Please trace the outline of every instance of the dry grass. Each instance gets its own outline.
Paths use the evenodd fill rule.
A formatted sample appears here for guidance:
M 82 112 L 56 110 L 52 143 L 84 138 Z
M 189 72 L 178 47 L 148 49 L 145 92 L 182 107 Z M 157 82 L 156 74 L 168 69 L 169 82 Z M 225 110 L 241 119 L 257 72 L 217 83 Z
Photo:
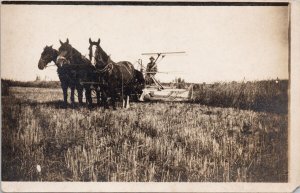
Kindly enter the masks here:
M 212 106 L 227 107 L 232 107 L 244 109 L 249 109 L 259 111 L 263 111 L 279 113 L 287 114 L 288 110 L 288 80 L 264 80 L 266 81 L 242 82 L 232 82 L 216 83 L 208 85 L 203 84 L 195 85 L 195 93 L 194 91 L 195 102 Z
M 84 107 L 63 109 L 58 106 L 62 96 L 60 89 L 15 88 L 11 88 L 9 97 L 2 96 L 2 180 L 7 181 L 131 181 L 145 182 L 150 181 L 173 181 L 218 182 L 287 182 L 287 142 L 288 119 L 286 114 L 277 114 L 227 108 L 211 107 L 197 104 L 177 103 L 134 103 L 129 110 L 120 109 L 113 111 L 99 108 L 91 111 Z M 41 173 L 36 170 L 37 165 L 41 165 Z

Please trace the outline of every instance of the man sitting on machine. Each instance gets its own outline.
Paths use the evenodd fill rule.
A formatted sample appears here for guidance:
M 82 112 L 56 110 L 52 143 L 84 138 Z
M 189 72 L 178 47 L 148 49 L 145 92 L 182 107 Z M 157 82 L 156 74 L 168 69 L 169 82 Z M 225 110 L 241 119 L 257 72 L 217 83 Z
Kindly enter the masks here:
M 151 56 L 149 59 L 150 59 L 150 61 L 147 65 L 146 72 L 145 81 L 146 79 L 146 84 L 149 85 L 153 84 L 154 82 L 153 78 L 151 77 L 154 77 L 157 72 L 157 66 L 154 60 L 155 60 L 155 58 Z

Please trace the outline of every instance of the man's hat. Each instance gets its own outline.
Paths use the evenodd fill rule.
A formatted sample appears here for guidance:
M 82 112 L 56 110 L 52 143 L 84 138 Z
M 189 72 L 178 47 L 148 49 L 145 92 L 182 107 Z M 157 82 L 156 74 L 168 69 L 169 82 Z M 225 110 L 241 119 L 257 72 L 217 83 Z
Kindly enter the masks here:
M 151 56 L 149 59 L 152 60 L 156 59 L 155 58 Z

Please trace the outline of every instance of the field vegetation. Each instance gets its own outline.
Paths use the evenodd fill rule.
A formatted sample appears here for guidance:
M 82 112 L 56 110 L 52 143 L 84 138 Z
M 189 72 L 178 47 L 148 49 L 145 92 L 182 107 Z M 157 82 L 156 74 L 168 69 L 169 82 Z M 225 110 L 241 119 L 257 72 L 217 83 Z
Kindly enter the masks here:
M 69 108 L 65 109 L 61 108 L 62 100 L 62 93 L 61 89 L 50 88 L 10 87 L 8 96 L 2 96 L 2 181 L 131 181 L 146 182 L 150 181 L 167 182 L 181 181 L 186 182 L 288 182 L 288 114 L 284 111 L 279 113 L 268 109 L 257 111 L 231 107 L 232 101 L 226 96 L 236 96 L 235 91 L 225 93 L 230 84 L 209 89 L 205 94 L 195 89 L 195 103 L 166 102 L 144 103 L 133 103 L 129 110 L 119 108 L 115 111 L 98 108 L 91 110 L 85 107 Z M 250 89 L 251 84 L 244 87 L 244 95 L 254 92 L 249 98 L 258 97 L 257 92 Z M 268 90 L 260 96 L 267 97 L 268 91 L 272 96 L 273 90 Z M 233 84 L 232 88 L 239 90 L 241 88 Z M 247 96 L 240 98 L 249 102 Z M 224 104 L 220 104 L 222 93 Z M 282 98 L 283 103 L 288 99 Z
M 287 114 L 288 110 L 288 80 L 265 80 L 267 81 L 239 82 L 228 82 L 209 84 L 200 84 L 194 85 L 194 102 L 198 103 L 212 106 L 227 107 L 233 107 L 243 109 L 251 109 L 257 111 L 263 111 Z
M 10 87 L 27 87 L 44 88 L 60 88 L 60 81 L 44 81 L 40 80 L 30 81 L 23 82 L 25 81 L 18 81 L 7 79 L 1 79 L 1 85 L 2 90 L 7 88 Z

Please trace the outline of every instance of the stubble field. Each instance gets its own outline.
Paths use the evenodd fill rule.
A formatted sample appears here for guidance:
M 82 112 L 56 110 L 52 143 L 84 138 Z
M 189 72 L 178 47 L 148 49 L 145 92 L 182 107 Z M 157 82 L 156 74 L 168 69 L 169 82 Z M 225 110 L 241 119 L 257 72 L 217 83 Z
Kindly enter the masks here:
M 2 181 L 130 181 L 146 182 L 150 181 L 167 182 L 183 181 L 188 182 L 286 182 L 288 177 L 287 166 L 288 160 L 288 114 L 281 114 L 231 108 L 212 107 L 194 103 L 163 102 L 133 103 L 129 109 L 123 109 L 119 108 L 115 111 L 98 108 L 91 110 L 85 107 L 69 108 L 65 109 L 60 108 L 62 93 L 60 89 L 12 87 L 9 96 L 2 96 Z

